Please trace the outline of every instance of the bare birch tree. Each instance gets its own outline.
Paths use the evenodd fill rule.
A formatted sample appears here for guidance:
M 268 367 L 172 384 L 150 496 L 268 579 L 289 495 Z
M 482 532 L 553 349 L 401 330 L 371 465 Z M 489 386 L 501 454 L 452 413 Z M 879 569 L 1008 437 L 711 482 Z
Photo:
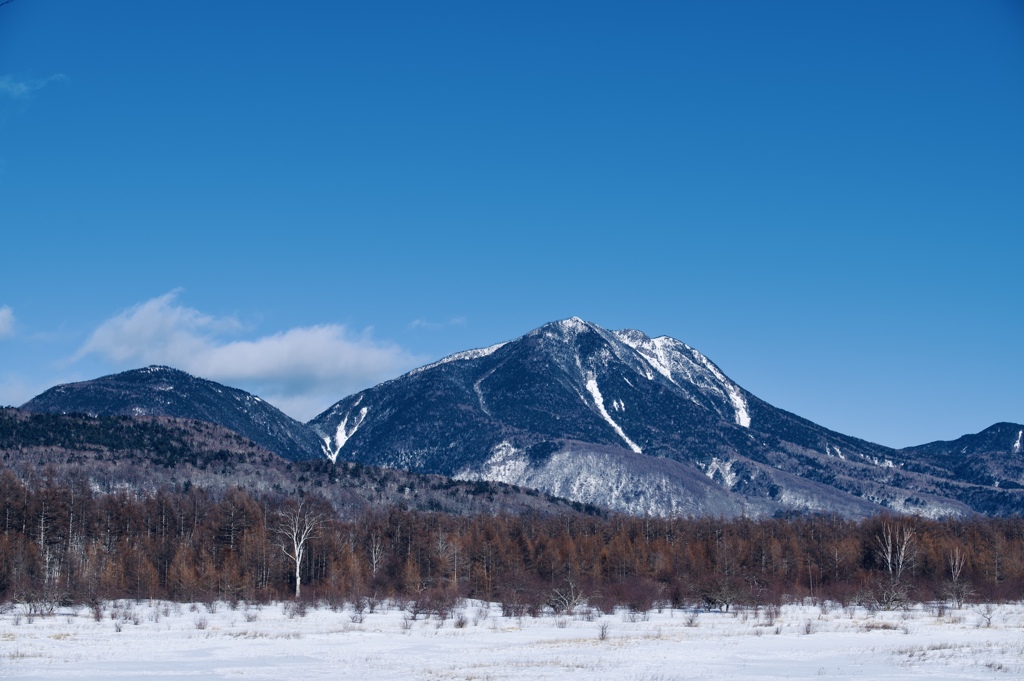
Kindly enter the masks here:
M 876 536 L 877 554 L 888 579 L 882 586 L 877 598 L 880 606 L 887 610 L 902 606 L 908 600 L 908 589 L 903 576 L 915 568 L 918 552 L 914 529 L 906 524 L 885 522 L 882 526 L 882 532 Z
M 442 565 L 442 569 L 446 568 L 450 570 L 451 576 L 450 585 L 457 587 L 459 579 L 459 546 L 456 538 L 451 537 L 445 532 L 439 532 L 435 541 L 435 547 L 440 561 Z
M 946 594 L 950 599 L 954 607 L 958 609 L 962 607 L 966 598 L 970 593 L 970 586 L 963 578 L 963 571 L 967 561 L 967 556 L 959 546 L 955 546 L 950 553 L 947 554 L 947 561 L 951 577 L 946 587 Z
M 370 538 L 368 548 L 368 556 L 371 570 L 371 574 L 374 578 L 383 564 L 385 550 L 380 535 L 374 532 Z
M 878 554 L 890 581 L 897 584 L 901 583 L 905 572 L 912 570 L 915 565 L 918 551 L 916 546 L 914 529 L 903 523 L 891 523 L 885 522 L 882 528 L 882 533 L 876 537 L 878 548 Z
M 306 500 L 301 500 L 298 505 L 278 512 L 275 523 L 272 529 L 278 540 L 277 544 L 285 555 L 293 561 L 295 570 L 295 599 L 301 598 L 301 569 L 306 550 L 306 545 L 309 539 L 316 537 L 325 518 L 324 514 L 311 507 Z

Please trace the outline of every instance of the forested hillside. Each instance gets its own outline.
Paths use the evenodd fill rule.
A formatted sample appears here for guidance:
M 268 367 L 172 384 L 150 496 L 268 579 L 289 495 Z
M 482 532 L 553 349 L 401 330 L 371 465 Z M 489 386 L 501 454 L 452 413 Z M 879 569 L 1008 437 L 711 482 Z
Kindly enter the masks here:
M 6 468 L 35 488 L 49 480 L 78 484 L 91 493 L 122 493 L 134 498 L 155 494 L 158 490 L 185 491 L 198 486 L 217 498 L 230 489 L 243 488 L 254 494 L 298 498 L 314 492 L 328 501 L 342 518 L 376 507 L 393 507 L 462 514 L 536 511 L 542 513 L 557 513 L 567 510 L 598 512 L 592 508 L 500 483 L 454 481 L 437 475 L 422 475 L 353 463 L 333 464 L 327 460 L 287 461 L 225 428 L 201 421 L 166 417 L 134 416 L 91 417 L 80 415 L 30 414 L 13 408 L 0 410 L 0 468 Z

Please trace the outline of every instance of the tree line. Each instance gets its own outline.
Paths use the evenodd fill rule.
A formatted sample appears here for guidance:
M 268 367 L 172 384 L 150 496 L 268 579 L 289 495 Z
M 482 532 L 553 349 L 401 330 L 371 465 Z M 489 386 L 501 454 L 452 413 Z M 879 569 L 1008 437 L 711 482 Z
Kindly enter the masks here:
M 197 487 L 140 496 L 132 492 L 98 493 L 84 477 L 44 477 L 27 484 L 7 469 L 0 472 L 0 600 L 46 599 L 78 603 L 114 598 L 163 598 L 181 601 L 264 601 L 298 596 L 335 602 L 391 597 L 427 603 L 466 596 L 498 602 L 512 614 L 570 610 L 584 602 L 606 610 L 619 605 L 643 611 L 658 603 L 728 609 L 736 604 L 769 604 L 810 597 L 890 609 L 910 602 L 941 599 L 959 606 L 968 600 L 1020 599 L 1024 593 L 1024 519 L 975 517 L 937 520 L 902 516 L 883 516 L 857 521 L 826 515 L 796 515 L 764 519 L 599 517 L 569 512 L 559 515 L 482 515 L 467 517 L 397 509 L 369 510 L 357 517 L 340 518 L 328 503 L 311 495 L 299 500 L 273 494 L 258 495 L 236 488 L 216 495 Z

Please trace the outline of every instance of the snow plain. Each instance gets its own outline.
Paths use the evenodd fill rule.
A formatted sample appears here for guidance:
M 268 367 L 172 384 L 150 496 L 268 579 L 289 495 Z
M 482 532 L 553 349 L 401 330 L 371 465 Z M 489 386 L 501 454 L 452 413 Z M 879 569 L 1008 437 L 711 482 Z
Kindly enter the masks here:
M 106 604 L 99 622 L 88 607 L 61 608 L 48 617 L 29 616 L 26 606 L 4 606 L 0 619 L 0 678 L 9 679 L 113 680 L 118 679 L 457 679 L 605 679 L 619 681 L 668 681 L 676 679 L 800 679 L 855 678 L 887 680 L 918 679 L 1024 679 L 1024 603 L 976 606 L 942 612 L 935 607 L 917 606 L 914 610 L 871 613 L 862 608 L 807 604 L 786 606 L 773 618 L 764 609 L 723 613 L 665 609 L 659 612 L 504 618 L 498 605 L 469 601 L 443 621 L 421 615 L 413 621 L 408 611 L 386 603 L 360 614 L 351 608 L 309 607 L 304 616 L 289 604 L 238 606 L 125 601 Z

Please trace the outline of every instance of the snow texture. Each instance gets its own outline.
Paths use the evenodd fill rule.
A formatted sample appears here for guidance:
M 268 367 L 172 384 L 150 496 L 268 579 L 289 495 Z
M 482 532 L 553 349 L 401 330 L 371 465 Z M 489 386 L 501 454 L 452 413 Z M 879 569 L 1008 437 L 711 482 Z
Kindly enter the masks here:
M 826 602 L 820 605 L 784 605 L 770 621 L 764 609 L 723 612 L 665 608 L 648 612 L 599 612 L 582 605 L 571 614 L 505 618 L 498 603 L 463 600 L 447 620 L 424 615 L 414 619 L 396 604 L 383 601 L 371 612 L 311 606 L 303 614 L 291 603 L 190 605 L 155 601 L 102 603 L 102 618 L 95 622 L 87 607 L 60 608 L 53 616 L 28 618 L 21 604 L 0 613 L 0 676 L 8 680 L 113 681 L 124 679 L 368 679 L 388 681 L 415 679 L 491 679 L 498 681 L 699 679 L 753 681 L 844 679 L 935 680 L 1020 679 L 1024 673 L 1024 606 L 1014 603 L 946 610 L 944 614 L 919 606 L 906 611 L 878 612 Z
M 846 458 L 839 446 L 833 446 L 826 442 L 826 455 L 831 458 L 836 457 L 845 460 Z
M 1024 430 L 1020 430 L 1018 434 L 1017 440 L 1013 446 L 1012 451 L 1013 454 L 1020 454 L 1022 451 L 1022 439 L 1024 439 Z
M 529 464 L 527 458 L 509 442 L 503 441 L 492 449 L 491 454 L 483 465 L 483 469 L 487 471 L 486 477 L 466 474 L 461 477 L 456 475 L 456 479 L 473 480 L 490 480 L 512 484 L 519 484 L 515 481 L 523 479 Z
M 576 334 L 584 332 L 593 328 L 592 325 L 579 317 L 573 316 L 573 317 L 557 322 L 558 325 L 562 331 L 568 334 Z
M 468 481 L 487 480 L 534 488 L 549 494 L 581 503 L 591 503 L 620 512 L 636 515 L 667 516 L 714 515 L 733 516 L 745 513 L 756 515 L 763 510 L 758 500 L 740 500 L 722 492 L 722 488 L 708 481 L 701 472 L 669 459 L 626 453 L 617 448 L 592 446 L 576 443 L 551 455 L 546 461 L 532 464 L 524 452 L 503 441 L 492 450 L 490 456 L 482 465 L 468 468 L 455 475 L 455 479 Z
M 717 474 L 725 486 L 731 489 L 735 485 L 739 478 L 732 470 L 733 462 L 729 461 L 722 461 L 715 457 L 704 468 L 705 473 L 710 479 L 714 480 Z

